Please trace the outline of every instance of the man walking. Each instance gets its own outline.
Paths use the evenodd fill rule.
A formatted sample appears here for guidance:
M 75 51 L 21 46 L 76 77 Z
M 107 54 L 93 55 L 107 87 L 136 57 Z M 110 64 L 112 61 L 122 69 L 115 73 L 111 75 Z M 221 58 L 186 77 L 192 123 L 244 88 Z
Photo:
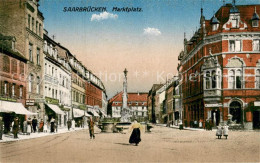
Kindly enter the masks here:
M 13 129 L 14 138 L 17 139 L 18 138 L 19 124 L 18 118 L 17 116 L 14 120 Z
M 91 116 L 88 122 L 89 128 L 90 139 L 93 139 L 91 138 L 95 139 L 94 130 L 94 120 L 93 122 L 92 118 Z
M 33 131 L 35 134 L 36 130 L 36 127 L 38 123 L 36 117 L 35 116 L 33 120 L 32 121 Z

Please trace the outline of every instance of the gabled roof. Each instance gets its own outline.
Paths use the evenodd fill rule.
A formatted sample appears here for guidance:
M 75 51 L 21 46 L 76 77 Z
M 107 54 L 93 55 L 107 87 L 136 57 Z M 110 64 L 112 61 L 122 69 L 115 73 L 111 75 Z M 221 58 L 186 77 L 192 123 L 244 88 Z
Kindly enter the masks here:
M 146 92 L 139 92 L 141 93 L 135 92 L 130 92 L 128 93 L 127 94 L 127 98 L 128 96 L 127 101 L 130 102 L 146 102 L 147 100 L 148 93 Z M 114 101 L 118 102 L 122 102 L 123 98 L 123 92 L 120 92 L 117 94 L 108 101 L 110 102 L 114 102 Z

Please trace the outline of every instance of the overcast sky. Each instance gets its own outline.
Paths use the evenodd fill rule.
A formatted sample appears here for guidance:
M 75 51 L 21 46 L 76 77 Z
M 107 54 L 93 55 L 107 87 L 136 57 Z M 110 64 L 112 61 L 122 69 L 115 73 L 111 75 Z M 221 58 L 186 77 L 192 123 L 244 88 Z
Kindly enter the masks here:
M 122 78 L 122 72 L 126 67 L 128 71 L 128 92 L 140 91 L 149 91 L 153 83 L 164 83 L 167 77 L 170 78 L 177 73 L 178 56 L 183 47 L 183 43 L 184 31 L 188 39 L 199 26 L 200 12 L 201 5 L 204 9 L 204 15 L 208 20 L 213 16 L 213 12 L 218 10 L 223 4 L 223 0 L 55 0 L 40 0 L 40 11 L 42 11 L 45 18 L 44 23 L 44 28 L 49 32 L 49 36 L 55 35 L 55 41 L 59 42 L 66 47 L 89 69 L 101 78 L 106 88 L 107 92 L 109 98 L 122 90 L 123 81 Z M 64 7 L 90 7 L 106 7 L 107 12 L 64 12 Z M 142 12 L 118 12 L 112 11 L 114 7 L 138 7 L 142 9 Z M 240 5 L 245 4 L 259 4 L 259 0 L 236 0 L 236 4 Z M 229 4 L 233 0 L 224 0 Z

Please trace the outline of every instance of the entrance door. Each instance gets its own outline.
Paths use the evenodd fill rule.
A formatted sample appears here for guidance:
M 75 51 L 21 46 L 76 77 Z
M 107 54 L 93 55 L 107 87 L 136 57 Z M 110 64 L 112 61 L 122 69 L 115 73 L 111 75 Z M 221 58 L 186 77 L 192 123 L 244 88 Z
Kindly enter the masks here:
M 253 128 L 256 129 L 260 129 L 260 111 L 254 111 L 253 114 Z
M 211 113 L 211 118 L 213 125 L 214 125 L 218 126 L 220 121 L 220 113 L 219 109 L 214 109 L 216 110 L 212 110 Z M 216 124 L 214 124 L 214 119 L 215 117 Z
M 242 121 L 242 108 L 240 103 L 236 101 L 233 101 L 230 105 L 229 112 L 232 116 L 232 121 L 235 121 L 237 123 L 241 123 Z

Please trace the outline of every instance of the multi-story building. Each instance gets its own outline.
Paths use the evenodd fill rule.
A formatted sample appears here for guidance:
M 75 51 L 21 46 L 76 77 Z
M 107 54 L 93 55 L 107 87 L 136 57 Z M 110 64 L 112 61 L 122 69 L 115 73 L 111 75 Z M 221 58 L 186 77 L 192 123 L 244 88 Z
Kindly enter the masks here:
M 147 97 L 148 93 L 142 92 L 128 92 L 127 95 L 127 106 L 130 110 L 130 112 L 132 119 L 136 119 L 143 122 L 147 120 L 148 120 L 147 107 Z M 113 117 L 117 118 L 121 117 L 121 113 L 123 105 L 123 92 L 119 92 L 121 93 L 118 93 L 113 97 L 109 100 L 109 105 L 111 106 L 107 108 L 111 110 L 109 111 L 110 110 L 107 111 L 111 113 L 111 117 Z
M 167 117 L 168 115 L 166 111 L 166 97 L 165 99 L 166 95 L 166 84 L 164 84 L 161 88 L 156 91 L 156 93 L 157 97 L 156 95 L 158 102 L 158 106 L 156 107 L 160 107 L 154 110 L 160 110 L 159 115 L 160 123 L 167 123 Z
M 58 43 L 57 43 L 47 35 L 47 30 L 45 35 L 44 33 L 44 53 L 45 57 L 44 62 L 44 94 L 46 103 L 45 107 L 46 113 L 46 117 L 47 115 L 49 120 L 53 117 L 58 119 L 58 125 L 62 126 L 66 125 L 68 118 L 71 118 L 71 68 L 66 58 L 66 54 L 68 50 L 63 47 Z
M 31 100 L 30 107 L 28 104 L 27 108 L 32 112 L 39 113 L 37 118 L 43 118 L 44 114 L 43 83 L 42 85 L 43 73 L 43 65 L 42 64 L 44 59 L 43 54 L 43 22 L 44 18 L 42 14 L 38 8 L 39 5 L 37 0 L 15 0 L 13 1 L 5 1 L 0 3 L 1 7 L 0 13 L 1 17 L 0 22 L 1 26 L 0 32 L 7 36 L 11 36 L 15 37 L 16 41 L 16 45 L 15 49 L 24 57 L 28 60 L 26 68 L 28 73 L 26 77 L 28 80 L 26 88 L 26 98 Z
M 147 100 L 148 112 L 148 118 L 150 122 L 155 123 L 159 123 L 160 112 L 159 95 L 160 94 L 156 94 L 156 91 L 162 87 L 164 85 L 162 84 L 153 84 L 152 88 L 151 89 L 148 94 Z
M 27 85 L 26 81 L 27 67 L 27 59 L 15 49 L 16 40 L 15 37 L 9 36 L 5 36 L 1 34 L 0 35 L 0 91 L 0 111 L 3 118 L 5 128 L 4 131 L 6 133 L 10 131 L 10 122 L 14 119 L 12 112 L 22 115 L 18 117 L 23 121 L 25 117 L 23 116 L 31 114 L 24 108 L 26 96 L 26 89 Z
M 247 129 L 259 128 L 259 124 L 260 78 L 260 28 L 259 23 L 260 5 L 247 5 L 225 4 L 215 13 L 211 19 L 206 20 L 203 14 L 203 9 L 201 12 L 200 27 L 189 41 L 185 37 L 184 42 L 184 51 L 179 54 L 180 64 L 178 68 L 182 78 L 181 82 L 183 97 L 184 118 L 187 125 L 192 125 L 194 121 L 204 120 L 202 121 L 210 120 L 215 125 L 228 122 Z

